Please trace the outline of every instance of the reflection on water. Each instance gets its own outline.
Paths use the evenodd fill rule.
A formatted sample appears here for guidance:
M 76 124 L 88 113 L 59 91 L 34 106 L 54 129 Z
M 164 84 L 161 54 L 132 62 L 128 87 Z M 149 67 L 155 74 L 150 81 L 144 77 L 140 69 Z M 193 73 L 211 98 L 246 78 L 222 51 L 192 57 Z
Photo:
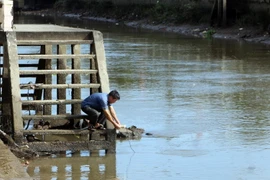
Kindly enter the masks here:
M 268 168 L 270 159 L 270 125 L 269 120 L 270 93 L 269 89 L 270 83 L 270 52 L 268 46 L 228 40 L 211 40 L 186 37 L 175 34 L 160 33 L 135 29 L 130 29 L 112 24 L 66 19 L 38 18 L 21 16 L 18 21 L 22 23 L 38 23 L 42 22 L 100 30 L 103 34 L 111 89 L 118 89 L 121 95 L 121 100 L 115 104 L 115 108 L 121 121 L 128 126 L 135 125 L 143 128 L 148 132 L 152 132 L 153 136 L 144 136 L 140 141 L 117 141 L 117 152 L 112 159 L 104 160 L 105 167 L 99 163 L 95 157 L 64 157 L 44 158 L 33 161 L 27 169 L 30 174 L 36 177 L 46 176 L 52 179 L 66 179 L 77 179 L 100 179 L 117 178 L 122 180 L 153 179 L 184 179 L 188 180 L 195 179 L 205 180 L 270 179 L 270 172 Z M 113 166 L 111 171 L 107 173 L 107 163 Z M 39 171 L 35 168 L 45 170 Z
M 46 179 L 100 179 L 117 180 L 116 175 L 116 162 L 115 155 L 109 155 L 111 154 L 106 155 L 92 154 L 90 156 L 88 151 L 83 151 L 79 153 L 74 153 L 68 152 L 65 154 L 60 154 L 54 157 L 42 158 L 30 163 L 27 169 L 28 174 L 33 178 Z

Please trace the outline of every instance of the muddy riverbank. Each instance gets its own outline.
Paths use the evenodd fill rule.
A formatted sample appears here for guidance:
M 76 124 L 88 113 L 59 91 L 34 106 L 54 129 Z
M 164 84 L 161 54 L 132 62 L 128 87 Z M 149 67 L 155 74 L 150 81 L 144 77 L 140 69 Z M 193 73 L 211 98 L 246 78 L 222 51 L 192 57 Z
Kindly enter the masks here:
M 149 29 L 149 30 L 175 33 L 202 38 L 211 38 L 228 39 L 232 39 L 242 41 L 252 42 L 257 43 L 270 44 L 270 32 L 265 31 L 260 28 L 254 27 L 248 27 L 232 26 L 224 28 L 212 27 L 208 24 L 196 24 L 198 25 L 184 24 L 178 25 L 171 23 L 157 24 L 146 19 L 142 20 L 131 20 L 127 19 L 121 20 L 112 18 L 104 17 L 99 17 L 88 15 L 88 13 L 78 12 L 80 13 L 68 12 L 57 12 L 53 10 L 41 10 L 39 11 L 23 11 L 18 14 L 43 16 L 54 16 L 58 18 L 61 17 L 65 17 L 81 19 L 87 19 L 91 20 L 107 22 L 115 24 L 116 26 L 123 25 L 135 28 Z
M 0 179 L 6 179 L 4 180 L 13 179 L 22 180 L 26 180 L 33 179 L 26 173 L 24 165 L 25 166 L 28 164 L 23 164 L 10 150 L 0 139 L 0 160 L 1 164 L 0 169 Z

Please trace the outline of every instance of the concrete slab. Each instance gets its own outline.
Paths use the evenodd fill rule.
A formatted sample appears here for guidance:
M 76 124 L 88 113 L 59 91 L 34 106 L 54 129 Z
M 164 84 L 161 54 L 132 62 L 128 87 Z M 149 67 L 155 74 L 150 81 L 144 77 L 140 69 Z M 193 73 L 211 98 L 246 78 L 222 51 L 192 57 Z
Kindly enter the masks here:
M 27 174 L 25 169 L 19 160 L 9 149 L 0 139 L 0 180 L 23 180 L 30 180 L 34 179 L 32 178 Z
M 76 28 L 64 26 L 55 25 L 51 24 L 14 24 L 13 27 L 15 28 L 13 28 L 15 32 L 89 32 L 92 31 L 88 29 Z
M 50 24 L 14 24 L 14 31 L 16 34 L 17 41 L 33 41 L 60 40 L 58 41 L 65 40 L 88 40 L 92 39 L 94 33 L 95 34 L 99 34 L 99 31 L 80 28 L 69 27 Z M 0 43 L 5 41 L 5 32 L 1 31 L 0 32 Z

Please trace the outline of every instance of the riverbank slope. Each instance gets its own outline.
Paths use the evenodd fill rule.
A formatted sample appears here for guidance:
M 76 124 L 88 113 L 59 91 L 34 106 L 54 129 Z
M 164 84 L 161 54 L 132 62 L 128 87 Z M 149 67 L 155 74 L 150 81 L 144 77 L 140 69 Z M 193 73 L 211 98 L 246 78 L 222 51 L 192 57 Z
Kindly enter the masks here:
M 10 150 L 0 139 L 0 163 L 1 161 L 0 170 L 0 179 L 9 180 L 28 180 L 32 179 L 26 172 L 26 171 L 22 164 L 19 160 Z
M 100 17 L 88 15 L 82 12 L 58 12 L 51 9 L 45 9 L 47 10 L 31 11 L 23 11 L 19 13 L 27 15 L 47 16 L 64 17 L 100 21 L 112 23 L 116 25 L 124 25 L 135 28 L 140 28 L 147 29 L 155 31 L 168 32 L 175 33 L 202 38 L 210 38 L 229 39 L 233 39 L 237 40 L 257 43 L 261 43 L 269 45 L 270 43 L 270 33 L 257 27 L 251 27 L 232 26 L 223 28 L 221 27 L 212 27 L 208 24 L 183 24 L 165 23 L 157 24 L 154 22 L 149 21 L 149 19 L 137 20 L 127 19 L 121 20 L 112 18 L 104 17 Z

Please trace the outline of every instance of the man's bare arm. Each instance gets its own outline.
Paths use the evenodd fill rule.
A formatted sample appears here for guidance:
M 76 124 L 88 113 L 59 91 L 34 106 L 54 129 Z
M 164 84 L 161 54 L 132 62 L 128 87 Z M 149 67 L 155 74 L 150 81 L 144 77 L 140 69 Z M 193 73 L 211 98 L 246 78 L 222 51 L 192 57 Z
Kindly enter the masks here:
M 109 110 L 111 114 L 111 115 L 116 122 L 120 125 L 121 124 L 118 118 L 117 117 L 116 113 L 113 107 L 114 106 L 109 106 Z
M 104 109 L 103 111 L 107 119 L 113 124 L 116 129 L 120 129 L 120 123 L 119 123 L 116 121 L 114 119 L 110 112 L 110 110 Z

